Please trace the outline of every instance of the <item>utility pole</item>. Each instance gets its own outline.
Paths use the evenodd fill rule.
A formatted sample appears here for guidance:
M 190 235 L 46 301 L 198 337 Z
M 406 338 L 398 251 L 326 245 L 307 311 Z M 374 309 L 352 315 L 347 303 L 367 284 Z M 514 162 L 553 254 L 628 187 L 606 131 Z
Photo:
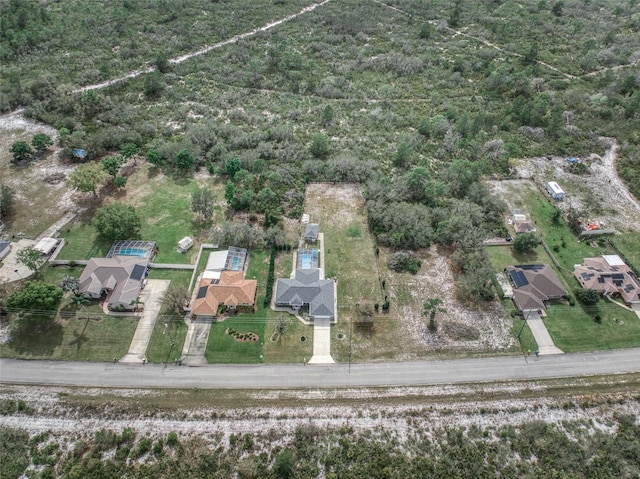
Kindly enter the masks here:
M 164 366 L 166 367 L 167 364 L 170 356 L 175 345 L 175 340 L 171 334 L 166 321 L 164 325 L 163 335 L 167 334 L 170 340 L 170 348 L 165 361 Z

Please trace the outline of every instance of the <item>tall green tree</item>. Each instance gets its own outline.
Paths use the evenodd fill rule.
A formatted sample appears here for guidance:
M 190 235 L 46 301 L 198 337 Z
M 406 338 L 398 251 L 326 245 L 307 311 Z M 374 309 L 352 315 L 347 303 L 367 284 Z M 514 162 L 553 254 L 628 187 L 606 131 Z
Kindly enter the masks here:
M 120 240 L 135 239 L 139 237 L 142 224 L 140 217 L 133 206 L 123 204 L 118 202 L 114 202 L 100 208 L 97 211 L 93 222 L 99 234 L 106 239 L 111 241 Z
M 324 159 L 329 155 L 330 149 L 330 142 L 329 138 L 325 135 L 321 133 L 317 133 L 312 136 L 311 140 L 310 151 L 313 156 L 319 159 Z
M 240 161 L 237 157 L 232 157 L 227 159 L 225 163 L 225 171 L 230 178 L 234 179 L 236 173 L 242 169 Z
M 75 168 L 75 169 L 67 179 L 67 184 L 71 187 L 83 192 L 97 194 L 97 189 L 106 179 L 108 175 L 104 170 L 101 163 L 90 162 L 82 164 Z
M 18 251 L 16 255 L 16 261 L 30 269 L 31 271 L 36 272 L 39 270 L 43 263 L 42 257 L 42 253 L 34 248 L 33 246 L 28 246 Z
M 518 234 L 513 242 L 513 249 L 518 253 L 525 253 L 532 250 L 540 244 L 541 242 L 534 233 L 521 233 L 523 234 Z
M 163 305 L 167 307 L 172 314 L 181 315 L 185 315 L 184 307 L 189 304 L 190 296 L 187 288 L 181 285 L 175 285 L 171 284 L 164 297 L 161 301 Z
M 7 299 L 7 307 L 34 311 L 55 311 L 63 295 L 62 289 L 54 285 L 41 281 L 27 281 L 24 286 L 10 295 Z
M 120 154 L 123 158 L 128 159 L 133 157 L 138 154 L 139 150 L 139 148 L 137 144 L 133 143 L 129 142 L 131 143 L 126 143 L 120 147 Z
M 188 150 L 184 149 L 177 153 L 175 160 L 175 166 L 179 169 L 185 171 L 193 168 L 195 164 L 195 160 L 192 154 Z
M 146 97 L 150 99 L 159 97 L 165 87 L 165 83 L 161 73 L 155 70 L 146 75 L 144 81 L 144 93 Z
M 0 182 L 0 220 L 8 218 L 11 214 L 13 209 L 14 199 L 14 194 L 12 189 L 8 186 Z
M 215 202 L 215 197 L 212 191 L 207 188 L 199 188 L 191 194 L 191 208 L 193 212 L 201 216 L 204 222 L 208 222 L 212 218 Z
M 124 158 L 121 156 L 106 156 L 101 162 L 102 167 L 104 171 L 111 175 L 113 181 L 116 177 L 121 167 L 124 162 Z
M 429 317 L 429 329 L 433 330 L 437 329 L 436 314 L 439 312 L 443 313 L 447 310 L 441 307 L 443 301 L 439 298 L 430 298 L 423 304 L 423 315 Z

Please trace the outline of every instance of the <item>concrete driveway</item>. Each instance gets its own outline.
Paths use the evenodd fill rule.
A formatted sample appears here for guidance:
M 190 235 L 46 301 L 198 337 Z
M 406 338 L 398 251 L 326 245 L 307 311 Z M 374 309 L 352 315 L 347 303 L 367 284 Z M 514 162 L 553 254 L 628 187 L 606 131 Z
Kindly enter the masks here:
M 12 244 L 11 252 L 2 260 L 3 265 L 0 269 L 0 283 L 7 283 L 24 279 L 31 276 L 34 273 L 30 269 L 16 261 L 16 256 L 17 252 L 29 246 L 35 246 L 36 240 L 22 239 L 17 242 Z
M 312 357 L 309 359 L 308 364 L 329 364 L 336 363 L 330 354 L 331 337 L 330 320 L 328 319 L 314 319 L 313 353 Z
M 191 366 L 202 366 L 207 364 L 205 356 L 206 349 L 211 327 L 211 322 L 207 321 L 192 321 L 189 326 L 183 349 L 183 354 L 182 359 L 184 364 Z
M 139 322 L 128 352 L 120 361 L 124 363 L 142 363 L 145 357 L 148 345 L 155 326 L 156 321 L 162 305 L 161 301 L 165 294 L 170 284 L 170 280 L 148 280 L 146 287 L 141 293 L 140 298 L 144 305 L 144 310 Z
M 527 319 L 527 323 L 538 345 L 539 355 L 563 354 L 563 351 L 556 347 L 540 315 L 536 313 L 529 313 Z

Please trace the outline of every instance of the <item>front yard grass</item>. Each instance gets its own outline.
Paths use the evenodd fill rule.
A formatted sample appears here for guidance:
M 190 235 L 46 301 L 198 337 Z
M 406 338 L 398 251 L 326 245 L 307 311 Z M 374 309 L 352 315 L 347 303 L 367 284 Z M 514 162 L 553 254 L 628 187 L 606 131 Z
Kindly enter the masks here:
M 157 363 L 172 362 L 181 357 L 184 343 L 187 333 L 188 327 L 182 318 L 174 316 L 164 315 L 160 314 L 156 322 L 150 339 L 146 353 L 147 361 Z
M 556 345 L 565 352 L 602 350 L 635 347 L 640 346 L 640 319 L 634 313 L 601 299 L 596 307 L 591 307 L 588 314 L 579 304 L 574 307 L 563 305 L 553 305 L 547 310 L 548 316 L 544 318 L 544 322 Z M 594 318 L 597 313 L 601 318 L 601 323 L 596 322 Z
M 208 363 L 245 363 L 278 362 L 297 362 L 312 356 L 313 327 L 305 325 L 288 313 L 272 311 L 269 306 L 264 306 L 270 251 L 266 250 L 251 250 L 249 264 L 245 278 L 258 280 L 257 311 L 251 314 L 243 313 L 229 317 L 223 321 L 212 324 L 205 355 Z M 276 279 L 281 272 L 287 278 L 290 272 L 292 252 L 278 252 L 276 259 Z M 244 333 L 252 332 L 258 335 L 258 342 L 238 341 L 225 333 L 228 327 Z M 284 334 L 278 341 L 270 341 L 279 317 L 289 317 L 291 321 Z M 300 341 L 300 336 L 305 336 L 306 341 Z
M 86 361 L 110 361 L 123 357 L 127 352 L 138 322 L 138 318 L 124 317 L 113 317 L 105 315 L 97 303 L 78 310 L 73 317 L 63 318 L 58 316 L 51 326 L 41 331 L 31 327 L 19 328 L 13 332 L 10 341 L 0 346 L 0 354 L 4 357 L 11 357 L 29 359 L 77 360 Z M 93 317 L 101 317 L 101 321 L 87 320 L 79 320 L 78 317 L 87 315 Z

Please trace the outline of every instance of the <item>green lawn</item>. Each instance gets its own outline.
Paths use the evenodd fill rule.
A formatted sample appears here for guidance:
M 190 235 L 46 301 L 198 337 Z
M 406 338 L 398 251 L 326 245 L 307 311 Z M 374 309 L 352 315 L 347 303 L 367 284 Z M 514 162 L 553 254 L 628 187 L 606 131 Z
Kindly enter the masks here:
M 105 257 L 110 249 L 112 242 L 106 241 L 99 237 L 94 227 L 85 219 L 81 218 L 66 226 L 61 232 L 60 237 L 65 238 L 65 244 L 58 255 L 56 259 L 65 260 L 82 260 L 89 259 L 93 257 Z
M 640 272 L 640 233 L 626 233 L 621 235 L 617 235 L 611 238 L 615 245 L 632 265 Z
M 626 310 L 607 301 L 601 300 L 597 306 L 590 308 L 588 313 L 578 305 L 574 307 L 562 305 L 554 305 L 547 309 L 548 316 L 544 322 L 556 345 L 565 352 L 615 349 L 640 346 L 640 319 L 632 312 Z M 602 318 L 600 324 L 594 320 L 596 313 Z
M 107 316 L 100 312 L 99 308 L 94 306 L 85 308 L 90 317 L 101 317 L 101 321 L 85 320 L 78 320 L 77 316 L 66 319 L 57 318 L 55 322 L 46 330 L 40 331 L 30 327 L 22 328 L 14 331 L 10 341 L 0 346 L 0 354 L 5 357 L 15 357 L 29 359 L 47 359 L 97 361 L 111 361 L 114 357 L 119 359 L 126 354 L 138 322 L 137 318 Z
M 592 241 L 576 238 L 564 221 L 554 225 L 552 218 L 554 207 L 549 200 L 536 190 L 530 190 L 525 201 L 529 214 L 535 222 L 538 229 L 538 234 L 553 251 L 556 258 L 563 267 L 563 273 L 572 274 L 574 264 L 582 263 L 583 258 L 599 256 L 606 254 L 616 254 L 613 250 L 605 245 L 600 247 L 595 240 L 596 247 L 591 246 Z M 555 251 L 554 247 L 560 250 Z
M 171 286 L 180 285 L 187 287 L 191 278 L 192 272 L 191 270 L 185 270 L 163 269 L 152 268 L 149 273 L 148 279 L 158 279 L 171 280 Z
M 181 357 L 184 343 L 188 328 L 187 324 L 180 318 L 161 314 L 156 322 L 147 350 L 146 355 L 148 361 L 157 363 L 166 362 L 172 362 Z
M 199 180 L 170 176 L 158 172 L 156 168 L 145 164 L 128 179 L 126 188 L 118 198 L 118 201 L 133 205 L 142 219 L 141 239 L 156 241 L 159 252 L 154 261 L 158 263 L 189 263 L 195 260 L 199 246 L 198 240 L 187 254 L 178 253 L 176 248 L 179 240 L 185 236 L 190 236 L 197 240 L 205 225 L 194 221 L 190 206 L 192 192 L 199 186 L 204 186 L 212 190 L 216 198 L 216 203 L 223 204 L 224 200 L 221 187 L 211 180 Z M 57 259 L 88 259 L 92 257 L 105 257 L 112 243 L 99 237 L 90 221 L 91 217 L 84 217 L 65 227 L 60 236 L 67 241 Z M 223 209 L 219 207 L 214 210 L 214 222 L 223 221 Z
M 275 312 L 264 305 L 269 259 L 269 250 L 252 250 L 250 254 L 249 266 L 246 275 L 246 279 L 256 279 L 258 283 L 257 309 L 255 313 L 232 316 L 219 323 L 212 324 L 206 351 L 206 358 L 209 363 L 248 363 L 271 362 L 297 362 L 312 356 L 313 332 L 312 326 L 306 326 L 287 313 Z M 224 333 L 230 326 L 240 332 L 252 332 L 260 336 L 257 342 L 241 342 Z M 280 252 L 276 259 L 276 269 L 277 273 L 288 271 L 286 275 L 288 277 L 291 265 L 291 252 Z M 288 316 L 292 321 L 279 341 L 270 341 L 279 318 Z M 306 341 L 300 341 L 300 336 L 305 336 Z
M 262 352 L 265 335 L 265 328 L 266 322 L 265 318 L 248 317 L 244 317 L 240 316 L 228 318 L 221 322 L 212 324 L 210 332 L 205 356 L 209 363 L 234 363 L 239 364 L 263 362 L 263 356 Z M 245 333 L 252 332 L 258 335 L 259 340 L 254 342 L 246 341 L 237 341 L 232 337 L 224 333 L 228 328 L 233 328 L 239 332 Z

